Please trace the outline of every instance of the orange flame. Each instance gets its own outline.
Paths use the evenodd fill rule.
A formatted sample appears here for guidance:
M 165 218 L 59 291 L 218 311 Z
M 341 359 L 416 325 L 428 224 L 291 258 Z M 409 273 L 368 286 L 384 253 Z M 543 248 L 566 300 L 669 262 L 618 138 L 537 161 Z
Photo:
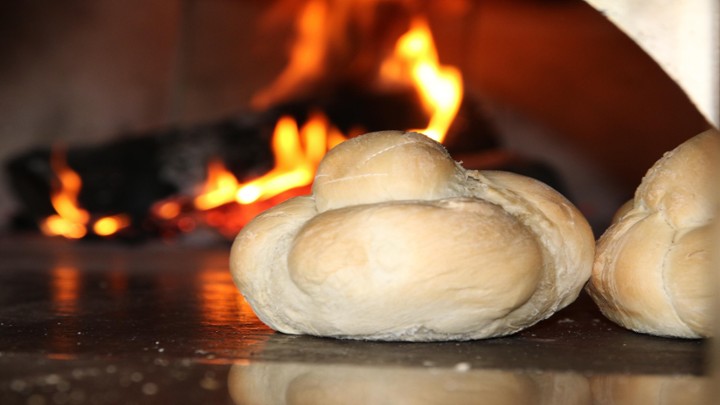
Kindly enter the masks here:
M 324 115 L 317 113 L 311 116 L 306 124 L 299 130 L 297 124 L 293 118 L 286 116 L 279 119 L 275 128 L 272 141 L 272 147 L 276 162 L 275 167 L 264 176 L 242 185 L 238 189 L 235 196 L 237 202 L 241 204 L 249 204 L 259 200 L 264 200 L 290 189 L 310 185 L 314 177 L 316 168 L 331 144 L 337 144 L 346 138 L 331 126 Z
M 91 221 L 90 213 L 81 207 L 78 201 L 78 197 L 82 187 L 82 181 L 79 175 L 67 165 L 65 153 L 62 149 L 54 149 L 50 159 L 51 168 L 57 179 L 53 182 L 50 200 L 56 213 L 44 219 L 40 224 L 41 231 L 47 236 L 62 236 L 69 239 L 82 239 L 88 232 L 88 225 Z M 92 229 L 95 234 L 102 236 L 109 236 L 130 225 L 130 217 L 124 214 L 119 214 L 100 218 L 93 222 Z
M 78 239 L 84 237 L 87 233 L 86 225 L 90 217 L 88 212 L 79 206 L 78 197 L 82 186 L 82 182 L 79 175 L 67 165 L 65 154 L 63 150 L 55 149 L 51 155 L 50 162 L 51 167 L 57 178 L 53 185 L 51 195 L 51 203 L 57 214 L 49 216 L 40 225 L 41 231 L 45 234 L 51 236 L 60 235 L 72 239 Z
M 116 214 L 118 215 L 107 216 L 100 218 L 94 222 L 93 227 L 93 232 L 100 236 L 109 236 L 114 234 L 130 225 L 130 219 L 128 215 L 122 214 Z
M 217 160 L 212 160 L 208 166 L 208 176 L 204 186 L 204 191 L 194 199 L 194 203 L 195 207 L 201 210 L 207 210 L 225 204 L 234 200 L 234 196 L 239 184 L 235 176 L 227 170 L 221 161 Z M 170 212 L 170 206 L 165 206 L 167 214 L 172 215 Z
M 186 230 L 195 228 L 197 216 L 188 215 L 188 207 L 194 212 L 204 211 L 202 222 L 217 228 L 229 221 L 223 210 L 213 209 L 230 204 L 249 205 L 263 200 L 267 206 L 298 193 L 305 192 L 313 180 L 317 167 L 327 151 L 348 138 L 329 123 L 324 115 L 316 113 L 300 128 L 295 120 L 288 116 L 279 119 L 273 133 L 272 148 L 275 159 L 275 167 L 263 176 L 245 183 L 241 182 L 218 160 L 209 162 L 207 179 L 200 193 L 192 199 L 171 199 L 157 203 L 150 210 L 157 219 L 175 220 L 179 229 Z M 441 65 L 428 23 L 421 17 L 413 19 L 409 30 L 399 38 L 391 55 L 381 62 L 379 80 L 415 87 L 429 118 L 426 129 L 416 129 L 441 143 L 444 139 L 459 109 L 463 95 L 462 77 L 457 68 Z M 322 0 L 309 0 L 296 20 L 298 37 L 291 51 L 288 66 L 271 86 L 257 95 L 253 101 L 256 107 L 266 107 L 274 102 L 296 95 L 311 81 L 323 77 L 329 53 L 328 45 L 334 40 L 333 29 L 344 24 L 338 24 L 327 2 Z M 82 238 L 87 234 L 91 218 L 88 212 L 80 207 L 77 199 L 82 185 L 80 177 L 66 165 L 64 154 L 55 153 L 51 163 L 58 179 L 51 196 L 52 204 L 57 213 L 42 221 L 41 228 L 47 235 L 62 235 L 68 238 Z M 100 218 L 91 224 L 91 231 L 100 236 L 111 235 L 130 225 L 130 217 L 120 214 Z M 258 209 L 260 203 L 242 209 L 248 212 Z
M 255 107 L 263 109 L 278 100 L 285 99 L 290 95 L 296 94 L 299 86 L 322 73 L 327 51 L 326 46 L 326 41 L 331 35 L 328 24 L 328 6 L 324 0 L 310 0 L 305 4 L 296 21 L 296 39 L 290 52 L 288 64 L 272 85 L 256 95 L 252 101 Z
M 233 202 L 245 205 L 271 198 L 289 190 L 311 184 L 314 177 L 316 168 L 328 149 L 345 140 L 345 136 L 328 122 L 327 118 L 320 112 L 311 115 L 306 123 L 300 129 L 293 117 L 285 116 L 281 117 L 276 124 L 272 140 L 272 148 L 275 159 L 275 167 L 262 176 L 246 183 L 240 183 L 234 175 L 219 161 L 212 161 L 208 166 L 208 176 L 201 194 L 194 198 L 194 207 L 200 210 L 208 210 Z M 168 219 L 178 215 L 179 211 L 171 200 L 157 207 L 156 212 L 159 216 Z
M 381 63 L 379 77 L 382 82 L 409 84 L 415 87 L 426 111 L 430 117 L 426 128 L 414 130 L 423 133 L 439 142 L 443 141 L 460 107 L 463 96 L 462 74 L 454 67 L 441 65 L 429 25 L 424 17 L 418 16 L 413 19 L 409 30 L 398 39 L 392 54 Z M 309 0 L 304 5 L 295 21 L 296 36 L 289 55 L 288 63 L 282 72 L 270 86 L 260 91 L 253 99 L 253 105 L 258 108 L 266 108 L 274 103 L 297 96 L 310 85 L 327 73 L 329 56 L 338 43 L 352 46 L 349 33 L 344 31 L 350 24 L 350 19 L 360 19 L 366 22 L 370 17 L 364 13 L 372 8 L 365 7 L 359 2 L 339 2 L 331 4 L 324 0 Z
M 414 130 L 423 133 L 439 142 L 443 141 L 459 109 L 463 96 L 463 90 L 462 77 L 458 69 L 451 66 L 441 66 L 439 60 L 430 29 L 426 21 L 418 17 L 413 20 L 410 30 L 400 37 L 396 45 L 394 53 L 382 63 L 380 73 L 381 79 L 389 81 L 405 81 L 409 76 L 417 89 L 426 110 L 431 116 L 427 128 Z
M 312 183 L 318 164 L 328 150 L 348 138 L 330 124 L 324 115 L 316 113 L 300 128 L 295 120 L 289 116 L 281 117 L 276 124 L 272 140 L 272 148 L 275 159 L 275 167 L 264 175 L 243 184 L 219 162 L 211 162 L 208 167 L 208 177 L 201 194 L 194 198 L 194 207 L 200 210 L 209 210 L 233 202 L 243 205 L 269 200 L 277 196 L 288 197 L 287 191 L 306 186 Z M 416 130 L 442 143 L 458 111 L 463 97 L 462 77 L 455 67 L 440 65 L 432 34 L 426 21 L 418 17 L 413 20 L 410 29 L 398 39 L 392 55 L 383 61 L 380 67 L 380 80 L 413 86 L 416 90 L 429 117 L 427 128 Z M 315 0 L 307 2 L 297 21 L 298 37 L 292 49 L 289 64 L 280 76 L 270 87 L 259 94 L 254 101 L 268 104 L 272 101 L 285 98 L 298 90 L 299 86 L 322 73 L 327 51 L 330 11 L 323 0 Z M 168 201 L 157 207 L 157 216 L 169 219 L 178 216 L 180 211 L 176 202 Z M 223 214 L 217 212 L 212 217 L 208 216 L 207 221 L 223 223 Z

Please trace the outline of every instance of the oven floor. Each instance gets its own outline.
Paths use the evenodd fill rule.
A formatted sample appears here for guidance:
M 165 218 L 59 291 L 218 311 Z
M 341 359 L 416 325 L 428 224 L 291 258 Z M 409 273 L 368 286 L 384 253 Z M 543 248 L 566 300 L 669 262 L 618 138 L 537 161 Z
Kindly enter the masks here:
M 148 403 L 182 404 L 401 403 L 524 403 L 529 398 L 534 403 L 652 403 L 658 398 L 670 399 L 682 392 L 684 405 L 699 403 L 709 380 L 706 369 L 707 341 L 654 338 L 624 330 L 607 321 L 584 294 L 572 305 L 532 328 L 510 337 L 458 343 L 385 343 L 336 340 L 274 333 L 257 320 L 232 283 L 227 265 L 229 246 L 203 248 L 145 244 L 127 245 L 104 242 L 79 242 L 4 237 L 0 239 L 0 404 Z

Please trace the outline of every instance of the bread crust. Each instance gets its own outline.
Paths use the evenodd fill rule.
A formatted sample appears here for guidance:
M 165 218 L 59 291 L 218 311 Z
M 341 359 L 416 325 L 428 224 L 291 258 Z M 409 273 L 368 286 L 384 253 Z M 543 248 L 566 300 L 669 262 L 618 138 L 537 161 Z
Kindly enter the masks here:
M 533 179 L 510 173 L 469 171 L 453 161 L 442 146 L 421 134 L 387 131 L 355 137 L 330 151 L 319 167 L 311 196 L 293 198 L 261 214 L 241 231 L 232 246 L 230 263 L 234 281 L 262 321 L 280 332 L 355 339 L 421 341 L 478 339 L 514 333 L 546 318 L 575 299 L 589 277 L 594 251 L 594 239 L 587 221 L 571 203 L 553 189 Z
M 690 139 L 665 155 L 653 165 L 641 182 L 632 201 L 623 207 L 612 224 L 599 240 L 591 279 L 587 289 L 604 314 L 618 324 L 634 331 L 663 336 L 691 338 L 709 337 L 712 333 L 711 312 L 714 280 L 710 257 L 713 246 L 712 225 L 718 209 L 717 188 L 717 174 L 720 167 L 720 133 L 711 129 Z

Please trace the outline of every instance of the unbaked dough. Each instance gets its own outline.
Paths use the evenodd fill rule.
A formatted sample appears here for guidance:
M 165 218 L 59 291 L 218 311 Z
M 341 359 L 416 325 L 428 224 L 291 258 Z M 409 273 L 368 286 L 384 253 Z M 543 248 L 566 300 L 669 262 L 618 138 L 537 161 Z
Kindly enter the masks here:
M 613 223 L 598 241 L 596 258 L 588 291 L 605 315 L 618 324 L 634 331 L 656 335 L 689 338 L 709 337 L 712 333 L 712 307 L 717 281 L 711 267 L 711 256 L 717 243 L 713 237 L 713 221 L 718 211 L 718 174 L 720 170 L 720 132 L 709 130 L 692 138 L 666 154 L 653 165 L 641 182 L 632 201 L 621 208 Z
M 328 152 L 318 168 L 311 195 L 293 198 L 262 213 L 240 232 L 233 244 L 230 263 L 234 281 L 259 318 L 278 332 L 354 339 L 424 341 L 477 339 L 512 334 L 545 318 L 574 301 L 589 278 L 594 254 L 594 238 L 586 219 L 568 200 L 547 185 L 533 179 L 508 172 L 464 170 L 440 144 L 421 134 L 395 131 L 369 133 L 347 141 Z

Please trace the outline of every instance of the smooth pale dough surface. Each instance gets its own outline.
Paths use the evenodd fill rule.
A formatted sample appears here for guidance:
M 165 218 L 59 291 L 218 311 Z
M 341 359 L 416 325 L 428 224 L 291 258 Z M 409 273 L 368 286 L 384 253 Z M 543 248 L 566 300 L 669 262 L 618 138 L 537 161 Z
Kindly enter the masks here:
M 467 171 L 450 157 L 440 144 L 421 134 L 387 131 L 355 137 L 330 150 L 319 166 L 311 195 L 293 198 L 264 212 L 248 224 L 238 235 L 231 250 L 230 266 L 235 283 L 260 319 L 278 332 L 354 339 L 420 341 L 477 339 L 512 334 L 552 315 L 575 299 L 590 276 L 595 239 L 586 220 L 571 203 L 550 187 L 533 179 L 510 173 Z
M 587 289 L 604 314 L 613 321 L 631 330 L 662 336 L 697 338 L 711 336 L 712 327 L 713 285 L 717 282 L 711 268 L 711 253 L 717 244 L 712 237 L 712 225 L 718 209 L 718 174 L 720 170 L 720 133 L 710 130 L 697 135 L 663 156 L 647 173 L 637 190 L 633 200 L 622 207 L 611 226 L 599 239 L 592 277 Z

